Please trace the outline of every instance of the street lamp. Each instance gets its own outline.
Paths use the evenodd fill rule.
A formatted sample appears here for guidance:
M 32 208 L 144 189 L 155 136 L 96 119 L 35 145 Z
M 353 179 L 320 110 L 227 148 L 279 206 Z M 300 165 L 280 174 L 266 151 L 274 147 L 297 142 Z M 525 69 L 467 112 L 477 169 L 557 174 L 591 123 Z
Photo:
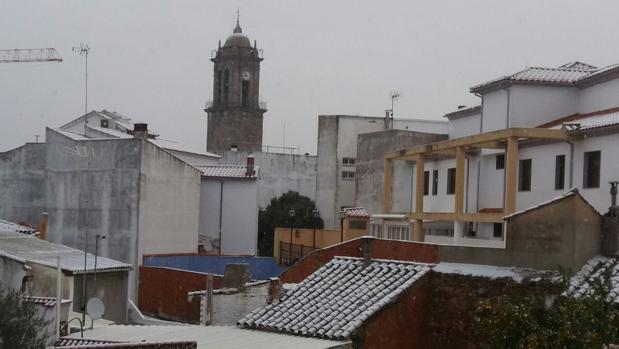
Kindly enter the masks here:
M 346 212 L 342 210 L 342 211 L 339 212 L 339 216 L 341 225 L 341 242 L 343 242 L 344 228 L 344 218 L 346 218 L 347 214 Z
M 313 211 L 312 209 L 313 236 L 313 250 L 317 249 L 316 248 L 316 231 L 317 221 L 320 216 L 319 211 L 315 209 Z
M 295 209 L 290 209 L 288 213 L 289 213 L 290 223 L 290 236 L 289 255 L 289 264 L 292 260 L 292 254 L 293 234 L 293 225 L 295 214 Z

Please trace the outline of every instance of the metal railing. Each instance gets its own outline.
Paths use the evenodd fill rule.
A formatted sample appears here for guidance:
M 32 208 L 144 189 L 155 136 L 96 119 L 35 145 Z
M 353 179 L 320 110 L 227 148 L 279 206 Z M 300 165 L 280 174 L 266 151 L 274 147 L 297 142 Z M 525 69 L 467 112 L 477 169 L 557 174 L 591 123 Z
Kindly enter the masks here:
M 307 246 L 299 244 L 290 244 L 280 240 L 280 249 L 279 264 L 285 266 L 290 266 L 300 260 L 305 256 L 316 249 L 311 246 Z

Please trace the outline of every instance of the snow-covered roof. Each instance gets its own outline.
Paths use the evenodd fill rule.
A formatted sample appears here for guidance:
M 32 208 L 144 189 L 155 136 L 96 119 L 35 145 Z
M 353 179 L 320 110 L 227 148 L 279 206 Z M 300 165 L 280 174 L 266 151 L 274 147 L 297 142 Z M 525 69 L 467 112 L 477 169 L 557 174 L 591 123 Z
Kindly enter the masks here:
M 131 139 L 135 137 L 125 132 L 115 129 L 97 126 L 91 125 L 92 124 L 89 124 L 85 125 L 86 128 L 103 134 L 111 138 Z
M 50 129 L 71 139 L 74 140 L 80 141 L 85 140 L 91 140 L 91 138 L 86 137 L 80 134 L 74 132 L 68 131 L 58 128 L 50 128 Z
M 35 304 L 40 305 L 47 307 L 55 307 L 57 303 L 57 299 L 54 297 L 49 297 L 31 296 L 27 296 L 23 298 L 24 301 Z M 64 304 L 72 302 L 68 299 L 62 299 L 60 304 Z
M 24 226 L 8 221 L 0 219 L 0 232 L 15 232 L 27 235 L 38 236 L 39 236 L 39 232 L 36 229 Z
M 188 325 L 166 326 L 161 325 L 153 326 L 131 325 L 110 325 L 93 328 L 84 332 L 84 339 L 100 341 L 118 341 L 130 343 L 145 343 L 177 341 L 193 341 L 197 343 L 197 349 L 233 349 L 249 348 L 256 349 L 288 348 L 303 349 L 321 349 L 350 348 L 350 342 L 335 341 L 251 330 L 243 329 L 232 326 L 202 326 Z M 72 338 L 76 339 L 80 338 L 81 333 L 74 333 L 64 339 Z
M 247 167 L 243 166 L 229 165 L 196 165 L 195 167 L 200 170 L 205 177 L 224 178 L 237 178 L 256 179 L 256 171 L 254 171 L 253 175 L 249 176 L 247 174 Z
M 156 139 L 147 139 L 152 143 L 164 149 L 168 150 L 194 154 L 215 158 L 216 159 L 221 157 L 216 154 L 191 148 L 180 143 L 175 141 L 158 138 Z
M 353 207 L 351 208 L 344 208 L 343 210 L 348 217 L 366 218 L 370 216 L 369 213 L 366 208 L 362 207 Z
M 601 280 L 609 281 L 609 301 L 619 304 L 619 259 L 599 256 L 589 260 L 581 269 L 578 273 L 571 278 L 569 286 L 565 294 L 577 298 L 587 297 L 593 294 L 593 286 L 596 279 Z
M 512 218 L 523 214 L 546 206 L 566 198 L 576 195 L 579 197 L 589 206 L 596 212 L 599 213 L 592 204 L 587 201 L 579 192 L 577 188 L 572 188 L 558 196 L 534 206 L 529 207 L 524 209 L 510 214 L 503 217 L 504 220 Z
M 16 232 L 10 231 L 0 231 L 0 255 L 10 258 L 14 256 L 18 258 L 20 262 L 24 260 L 28 262 L 45 265 L 51 267 L 56 267 L 57 263 L 57 256 L 61 255 L 61 268 L 73 274 L 80 274 L 84 272 L 84 252 L 70 247 Z M 100 256 L 97 259 L 97 271 L 100 272 L 126 270 L 132 269 L 132 265 Z M 90 272 L 94 271 L 94 255 L 87 253 L 86 260 L 86 271 Z
M 533 279 L 538 278 L 549 273 L 550 272 L 530 269 L 511 267 L 501 267 L 488 265 L 484 265 L 461 263 L 456 263 L 440 262 L 431 269 L 435 272 L 445 274 L 454 274 L 494 279 L 509 278 L 519 283 L 526 279 Z
M 612 109 L 607 109 L 584 114 L 577 113 L 569 116 L 560 118 L 539 126 L 543 128 L 560 129 L 564 128 L 571 132 L 586 131 L 619 125 L 619 108 L 610 108 Z
M 399 296 L 430 270 L 430 265 L 400 261 L 378 260 L 365 261 L 361 258 L 343 257 L 335 257 L 276 301 L 252 312 L 238 322 L 238 326 L 299 335 L 335 339 L 348 339 L 369 317 L 395 301 Z
M 586 63 L 576 61 L 568 63 L 556 68 L 542 67 L 528 67 L 516 73 L 509 75 L 500 77 L 471 87 L 470 91 L 474 93 L 485 91 L 507 83 L 537 83 L 572 86 L 582 82 L 594 79 L 618 67 L 618 65 L 609 66 L 601 69 Z

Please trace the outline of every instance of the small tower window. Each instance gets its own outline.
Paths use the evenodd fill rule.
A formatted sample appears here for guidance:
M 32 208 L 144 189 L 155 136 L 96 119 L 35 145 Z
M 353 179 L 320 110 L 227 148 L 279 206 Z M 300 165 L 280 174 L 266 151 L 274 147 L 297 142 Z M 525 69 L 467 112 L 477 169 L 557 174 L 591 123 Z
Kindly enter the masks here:
M 229 70 L 230 69 L 226 68 L 224 74 L 224 104 L 226 105 L 228 104 L 229 90 L 229 83 L 230 77 Z
M 222 86 L 222 72 L 220 69 L 217 74 L 217 82 L 216 91 L 217 89 L 216 102 L 217 104 L 221 104 Z
M 249 85 L 249 81 L 247 80 L 243 80 L 242 83 L 242 106 L 244 106 L 244 107 L 248 106 Z

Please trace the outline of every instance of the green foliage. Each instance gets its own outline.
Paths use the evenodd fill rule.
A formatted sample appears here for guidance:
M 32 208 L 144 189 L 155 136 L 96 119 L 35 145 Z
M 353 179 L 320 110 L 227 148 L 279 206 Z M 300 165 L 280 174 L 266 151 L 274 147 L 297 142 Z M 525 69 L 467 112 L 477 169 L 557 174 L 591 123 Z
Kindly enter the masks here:
M 577 299 L 572 297 L 560 296 L 552 304 L 542 297 L 529 295 L 513 296 L 504 296 L 494 300 L 486 300 L 479 303 L 475 315 L 475 334 L 479 341 L 481 348 L 599 348 L 606 344 L 619 342 L 619 308 L 608 299 L 611 288 L 609 275 L 603 274 L 589 281 L 592 292 L 586 297 Z M 564 275 L 563 286 L 567 285 L 568 278 Z
M 13 290 L 6 290 L 0 287 L 0 349 L 10 349 L 15 348 L 34 349 L 45 348 L 45 333 L 43 332 L 48 324 L 37 311 L 33 303 L 22 301 L 23 297 L 21 293 Z
M 293 191 L 289 191 L 280 196 L 272 199 L 267 207 L 259 211 L 259 229 L 258 246 L 259 254 L 263 256 L 273 256 L 273 241 L 274 231 L 276 227 L 315 228 L 322 229 L 324 225 L 322 218 L 318 217 L 312 217 L 312 212 L 317 209 L 315 203 L 309 198 Z M 289 216 L 289 209 L 295 209 L 295 214 L 294 218 Z

